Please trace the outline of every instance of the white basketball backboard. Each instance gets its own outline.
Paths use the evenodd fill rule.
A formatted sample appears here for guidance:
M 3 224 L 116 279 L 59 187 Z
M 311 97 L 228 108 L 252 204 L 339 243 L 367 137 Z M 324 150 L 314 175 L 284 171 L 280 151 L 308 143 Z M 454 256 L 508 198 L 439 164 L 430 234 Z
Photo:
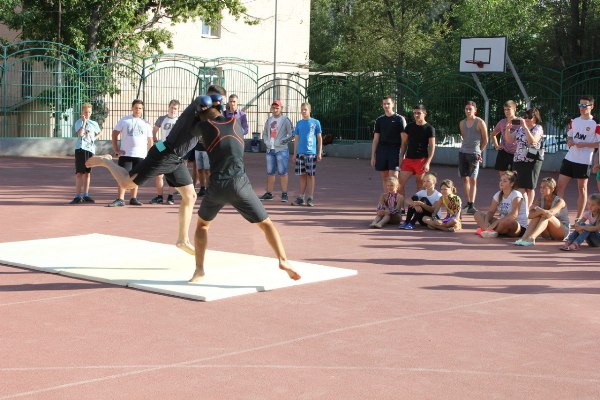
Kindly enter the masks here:
M 477 37 L 461 38 L 460 58 L 459 71 L 463 72 L 488 73 L 493 72 L 505 72 L 506 61 L 507 39 L 504 35 L 501 37 Z

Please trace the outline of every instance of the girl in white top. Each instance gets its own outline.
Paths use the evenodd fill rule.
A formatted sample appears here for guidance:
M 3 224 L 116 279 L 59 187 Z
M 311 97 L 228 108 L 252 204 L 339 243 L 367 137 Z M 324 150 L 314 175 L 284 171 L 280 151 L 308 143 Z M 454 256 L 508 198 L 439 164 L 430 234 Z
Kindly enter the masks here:
M 540 197 L 529 210 L 529 224 L 522 238 L 513 243 L 516 245 L 523 246 L 528 246 L 535 245 L 535 239 L 539 236 L 552 240 L 562 241 L 569 233 L 569 219 L 568 210 L 565 201 L 555 193 L 557 184 L 553 178 L 547 177 L 542 180 L 539 187 Z
M 517 178 L 517 174 L 512 171 L 506 171 L 501 175 L 499 184 L 500 190 L 494 196 L 488 212 L 486 213 L 479 211 L 474 215 L 475 220 L 480 228 L 476 232 L 483 237 L 496 237 L 499 235 L 504 235 L 510 237 L 519 237 L 523 235 L 526 229 L 528 222 L 528 216 L 527 201 L 525 197 L 522 193 L 515 189 Z M 499 216 L 495 216 L 497 211 Z

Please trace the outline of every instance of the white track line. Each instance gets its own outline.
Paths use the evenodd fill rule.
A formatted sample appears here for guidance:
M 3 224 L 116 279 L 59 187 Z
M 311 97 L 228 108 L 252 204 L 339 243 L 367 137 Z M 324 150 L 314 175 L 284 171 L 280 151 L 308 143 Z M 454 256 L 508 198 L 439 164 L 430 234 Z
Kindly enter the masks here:
M 264 345 L 236 351 L 227 352 L 222 354 L 170 364 L 152 366 L 139 370 L 120 373 L 97 378 L 78 381 L 66 384 L 48 387 L 1 397 L 0 400 L 11 399 L 88 384 L 122 378 L 170 368 L 176 368 L 218 359 L 264 350 L 296 343 L 303 341 L 346 331 L 365 328 L 410 319 L 469 308 L 475 306 L 489 304 L 528 296 L 561 291 L 595 284 L 596 282 L 582 283 L 584 284 L 560 288 L 554 288 L 532 293 L 512 295 L 489 300 L 455 306 L 442 309 L 418 313 L 348 326 L 330 330 Z M 452 371 L 450 370 L 444 370 L 412 369 L 415 371 Z M 495 373 L 473 371 L 473 373 L 485 374 L 489 374 L 493 375 Z M 543 375 L 533 375 L 529 377 L 546 377 Z M 520 374 L 510 374 L 507 376 L 516 376 Z M 591 380 L 591 382 L 596 382 L 596 380 Z M 197 367 L 206 367 L 204 365 Z

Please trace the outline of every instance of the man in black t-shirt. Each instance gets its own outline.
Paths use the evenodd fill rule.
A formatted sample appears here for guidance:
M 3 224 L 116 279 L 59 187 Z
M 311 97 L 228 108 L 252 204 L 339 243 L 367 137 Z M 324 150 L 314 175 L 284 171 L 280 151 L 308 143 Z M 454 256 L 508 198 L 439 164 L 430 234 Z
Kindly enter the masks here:
M 398 192 L 404 196 L 406 183 L 414 173 L 416 180 L 416 191 L 422 190 L 423 178 L 425 173 L 429 172 L 431 162 L 433 158 L 435 150 L 435 130 L 432 125 L 426 122 L 427 111 L 423 104 L 418 104 L 413 109 L 413 114 L 415 121 L 408 124 L 402 134 L 402 142 L 400 154 L 401 164 L 400 168 L 399 187 Z
M 384 112 L 375 122 L 371 156 L 371 166 L 381 173 L 382 181 L 384 192 L 387 191 L 386 184 L 386 179 L 391 176 L 398 177 L 399 161 L 399 156 L 401 144 L 401 132 L 405 131 L 406 123 L 405 118 L 393 111 L 394 105 L 394 101 L 391 96 L 385 96 L 382 101 L 382 105 Z

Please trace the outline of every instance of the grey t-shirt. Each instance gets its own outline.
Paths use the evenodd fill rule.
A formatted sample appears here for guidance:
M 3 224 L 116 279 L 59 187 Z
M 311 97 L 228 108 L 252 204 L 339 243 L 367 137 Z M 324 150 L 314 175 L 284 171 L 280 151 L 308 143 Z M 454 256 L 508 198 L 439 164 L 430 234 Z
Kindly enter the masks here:
M 481 154 L 481 149 L 480 149 L 482 137 L 481 133 L 478 129 L 481 119 L 477 117 L 469 128 L 466 118 L 463 122 L 463 136 L 462 143 L 461 147 L 459 151 L 463 153 L 472 154 Z

